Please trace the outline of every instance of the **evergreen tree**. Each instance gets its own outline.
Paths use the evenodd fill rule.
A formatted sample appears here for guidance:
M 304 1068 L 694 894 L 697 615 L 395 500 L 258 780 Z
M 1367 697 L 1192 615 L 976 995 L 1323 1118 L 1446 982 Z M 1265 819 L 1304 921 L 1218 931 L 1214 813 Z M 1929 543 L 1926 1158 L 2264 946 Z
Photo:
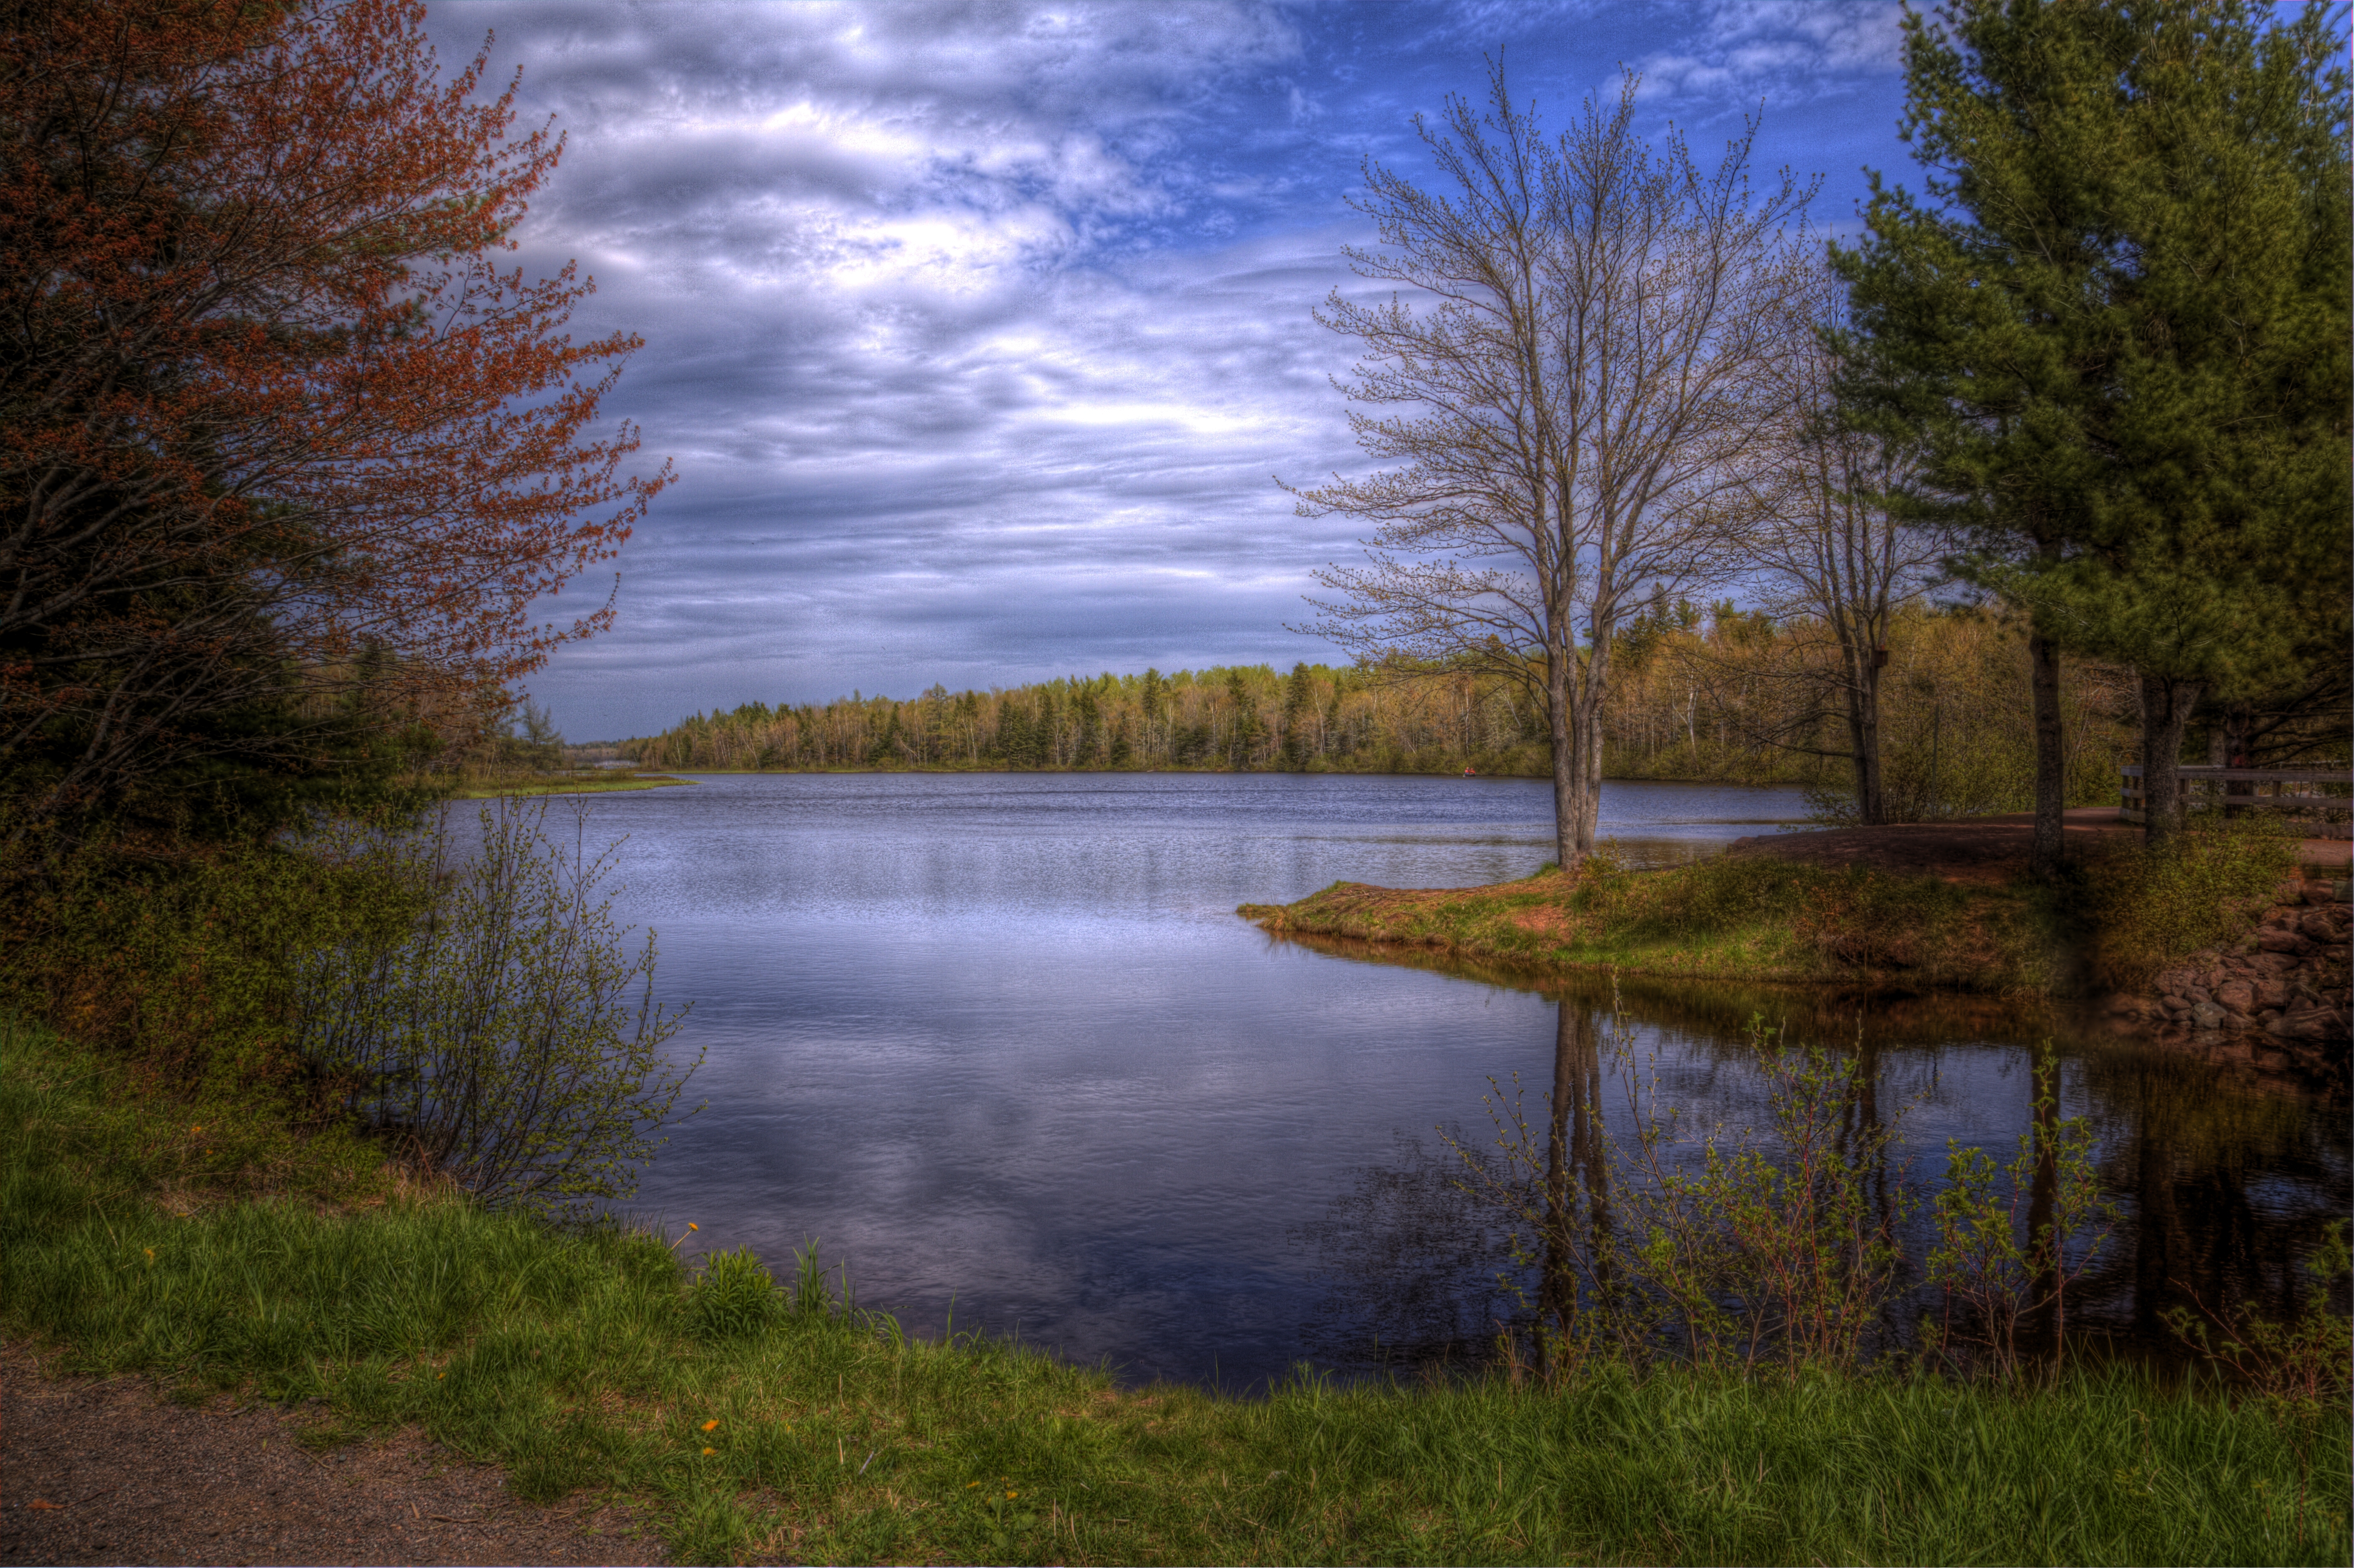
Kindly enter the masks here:
M 1286 770 L 1299 771 L 1305 765 L 1305 737 L 1302 732 L 1302 716 L 1312 700 L 1309 668 L 1303 661 L 1296 663 L 1287 681 L 1282 713 L 1282 766 Z
M 2145 778 L 2153 840 L 2175 830 L 2175 769 L 2190 710 L 2200 693 L 2261 683 L 2291 652 L 2327 600 L 2343 601 L 2348 568 L 2348 83 L 2329 12 L 2316 6 L 2280 22 L 2248 0 L 2170 0 L 2125 6 L 1959 0 L 1906 23 L 1907 135 L 1925 170 L 1925 203 L 1875 183 L 1864 244 L 1834 259 L 1851 285 L 1856 332 L 1843 344 L 1851 398 L 1923 436 L 1922 505 L 1971 540 L 1956 568 L 2031 617 L 2038 759 L 2036 862 L 2047 870 L 2059 859 L 2062 797 L 2057 661 L 2062 647 L 2132 662 L 2143 677 Z

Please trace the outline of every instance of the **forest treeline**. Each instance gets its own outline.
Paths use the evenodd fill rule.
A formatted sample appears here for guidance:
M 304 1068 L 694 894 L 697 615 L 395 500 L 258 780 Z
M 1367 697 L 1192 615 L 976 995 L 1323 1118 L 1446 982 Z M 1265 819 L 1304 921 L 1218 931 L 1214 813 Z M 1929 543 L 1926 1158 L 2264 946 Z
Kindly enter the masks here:
M 627 741 L 621 750 L 646 767 L 677 769 L 1175 769 L 1547 776 L 1550 766 L 1545 722 L 1522 685 L 1482 669 L 1299 663 L 1287 673 L 1266 664 L 1066 678 L 986 692 L 934 687 L 909 700 L 856 694 L 822 705 L 747 705 L 688 717 L 660 735 Z M 1650 605 L 1617 641 L 1621 673 L 1603 725 L 1607 775 L 1808 786 L 1827 819 L 1849 810 L 1847 749 L 1820 628 L 1719 605 L 1708 610 L 1682 601 Z M 1972 610 L 1914 608 L 1893 623 L 1883 679 L 1886 753 L 1893 810 L 1903 821 L 2026 808 L 2033 788 L 2024 635 L 2012 623 Z M 2072 661 L 2064 670 L 2071 799 L 2086 803 L 2114 799 L 2117 766 L 2132 755 L 2135 697 L 2123 671 Z

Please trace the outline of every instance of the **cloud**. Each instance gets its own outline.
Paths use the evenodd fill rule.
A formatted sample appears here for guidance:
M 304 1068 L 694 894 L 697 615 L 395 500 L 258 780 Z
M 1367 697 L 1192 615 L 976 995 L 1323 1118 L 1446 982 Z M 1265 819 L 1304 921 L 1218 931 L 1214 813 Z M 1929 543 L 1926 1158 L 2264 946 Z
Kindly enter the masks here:
M 1367 154 L 1415 163 L 1410 115 L 1483 83 L 1483 51 L 1507 49 L 1516 79 L 1556 104 L 1639 49 L 1699 62 L 1677 81 L 1766 70 L 1760 50 L 1797 48 L 1825 71 L 1870 54 L 1831 9 L 1301 5 L 1210 0 L 1190 5 L 476 5 L 437 7 L 429 20 L 445 60 L 466 58 L 494 27 L 493 79 L 520 63 L 524 117 L 555 116 L 567 150 L 519 237 L 525 267 L 546 272 L 576 257 L 599 283 L 574 332 L 636 331 L 646 340 L 608 405 L 679 471 L 622 556 L 618 630 L 561 652 L 531 684 L 577 738 L 646 732 L 710 705 L 1014 682 L 1079 670 L 1330 657 L 1328 647 L 1290 634 L 1311 567 L 1353 554 L 1354 524 L 1299 519 L 1271 475 L 1308 481 L 1359 461 L 1329 376 L 1351 356 L 1308 313 L 1348 276 L 1340 247 L 1370 238 L 1342 201 Z
M 1854 91 L 1861 81 L 1894 73 L 1901 67 L 1902 5 L 1842 0 L 1732 0 L 1709 6 L 1704 23 L 1681 48 L 1650 52 L 1636 62 L 1647 97 L 1662 101 L 1766 103 L 1787 106 L 1825 95 Z

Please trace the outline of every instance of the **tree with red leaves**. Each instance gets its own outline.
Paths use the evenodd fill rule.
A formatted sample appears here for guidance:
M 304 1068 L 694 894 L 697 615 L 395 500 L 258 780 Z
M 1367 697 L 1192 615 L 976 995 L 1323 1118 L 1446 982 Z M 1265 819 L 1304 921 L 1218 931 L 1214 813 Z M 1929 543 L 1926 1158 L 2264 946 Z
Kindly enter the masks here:
M 587 435 L 635 336 L 576 343 L 561 329 L 592 285 L 571 268 L 536 281 L 500 265 L 530 196 L 562 151 L 549 129 L 514 134 L 514 91 L 478 97 L 487 53 L 450 80 L 440 74 L 415 0 L 17 0 L 0 10 L 0 803 L 10 834 L 118 813 L 166 818 L 199 796 L 226 802 L 345 768 L 369 731 L 497 689 L 538 666 L 553 645 L 609 625 L 612 600 L 566 620 L 543 622 L 537 602 L 615 553 L 669 473 L 628 474 L 634 429 Z

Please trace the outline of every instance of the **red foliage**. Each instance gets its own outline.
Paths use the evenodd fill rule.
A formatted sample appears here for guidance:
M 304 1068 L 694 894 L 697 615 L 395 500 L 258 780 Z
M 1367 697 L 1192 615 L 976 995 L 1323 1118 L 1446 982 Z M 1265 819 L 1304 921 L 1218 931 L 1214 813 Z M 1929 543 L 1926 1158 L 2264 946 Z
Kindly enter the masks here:
M 20 810 L 84 804 L 169 761 L 226 750 L 261 759 L 302 751 L 295 730 L 228 737 L 207 719 L 298 678 L 313 692 L 366 668 L 373 683 L 481 690 L 536 668 L 553 644 L 605 628 L 611 601 L 557 623 L 537 620 L 534 602 L 614 554 L 668 474 L 625 475 L 635 430 L 585 436 L 635 336 L 575 343 L 561 329 L 591 286 L 571 268 L 537 281 L 499 265 L 527 202 L 562 151 L 547 128 L 514 135 L 513 93 L 477 99 L 485 57 L 442 81 L 414 0 L 66 0 L 7 5 L 0 67 L 0 768 L 47 759 L 15 790 Z

